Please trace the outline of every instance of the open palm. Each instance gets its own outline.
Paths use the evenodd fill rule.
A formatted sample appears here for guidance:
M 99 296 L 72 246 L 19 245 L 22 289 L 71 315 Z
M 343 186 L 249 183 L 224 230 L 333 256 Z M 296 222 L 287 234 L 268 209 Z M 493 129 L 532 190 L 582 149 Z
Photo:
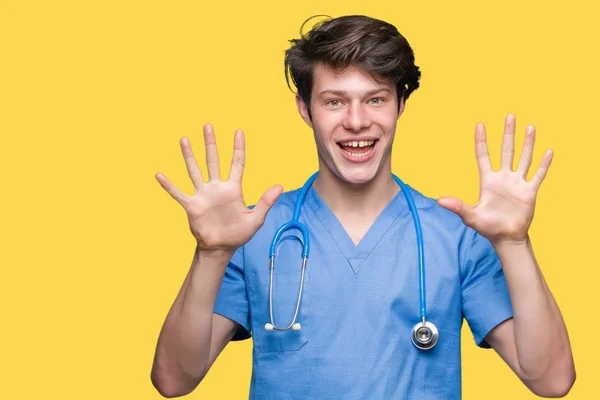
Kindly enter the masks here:
M 482 123 L 477 125 L 475 135 L 475 149 L 480 175 L 480 193 L 479 200 L 475 206 L 469 206 L 457 198 L 449 197 L 443 197 L 438 200 L 438 204 L 458 214 L 466 225 L 471 227 L 492 242 L 497 242 L 502 240 L 521 241 L 527 239 L 528 231 L 533 218 L 537 192 L 550 166 L 553 154 L 551 150 L 546 151 L 539 168 L 529 182 L 527 176 L 532 160 L 533 149 L 535 140 L 535 128 L 530 125 L 527 129 L 523 148 L 517 169 L 513 171 L 515 124 L 515 115 L 507 115 L 506 120 L 502 146 L 501 167 L 497 172 L 492 169 L 488 151 L 485 128 Z
M 163 188 L 178 202 L 182 205 L 187 213 L 191 232 L 196 237 L 200 250 L 220 250 L 233 251 L 247 242 L 262 225 L 267 212 L 282 192 L 281 186 L 275 185 L 267 190 L 253 209 L 249 209 L 244 202 L 241 183 L 245 162 L 245 147 L 243 131 L 239 130 L 235 134 L 233 159 L 228 181 L 222 181 L 220 177 L 218 152 L 213 127 L 208 123 L 204 128 L 207 167 L 210 181 L 205 182 L 194 156 L 188 138 L 182 138 L 180 144 L 188 172 L 196 190 L 195 194 L 191 196 L 187 195 L 174 186 L 163 174 L 157 173 L 156 178 Z

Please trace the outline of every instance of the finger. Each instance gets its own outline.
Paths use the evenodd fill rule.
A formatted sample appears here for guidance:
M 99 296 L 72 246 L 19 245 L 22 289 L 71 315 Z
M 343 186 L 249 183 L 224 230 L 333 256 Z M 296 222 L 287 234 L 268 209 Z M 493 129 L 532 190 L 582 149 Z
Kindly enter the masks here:
M 506 116 L 505 124 L 504 133 L 502 144 L 501 163 L 501 169 L 512 171 L 513 170 L 514 152 L 514 142 L 515 132 L 516 118 L 512 113 Z
M 183 206 L 186 201 L 187 196 L 173 185 L 163 174 L 159 172 L 155 176 L 155 177 L 162 187 L 177 201 Z
M 213 126 L 210 124 L 206 124 L 204 127 L 204 135 L 206 151 L 206 160 L 208 169 L 209 179 L 212 180 L 220 180 L 220 176 L 219 159 L 215 136 Z
M 529 125 L 526 130 L 526 133 L 523 148 L 520 159 L 519 164 L 517 168 L 517 172 L 526 180 L 529 169 L 531 165 L 534 146 L 535 140 L 535 126 Z
M 283 191 L 283 187 L 279 185 L 275 185 L 267 190 L 260 199 L 253 209 L 252 214 L 254 217 L 257 225 L 262 225 L 263 222 L 268 211 L 279 197 Z
M 231 168 L 230 172 L 229 179 L 236 182 L 241 182 L 243 174 L 245 163 L 245 153 L 244 132 L 241 130 L 237 130 L 235 134 L 234 141 L 234 149 Z
M 459 199 L 452 197 L 442 197 L 437 200 L 438 205 L 447 209 L 457 214 L 463 221 L 467 226 L 473 226 L 475 216 L 474 214 L 474 210 Z
M 180 141 L 181 150 L 185 161 L 188 173 L 196 189 L 199 189 L 204 183 L 202 175 L 195 158 L 191 146 L 191 144 L 188 138 L 184 137 Z
M 547 150 L 541 162 L 540 166 L 533 177 L 531 181 L 536 191 L 538 190 L 546 175 L 551 163 L 553 156 L 553 150 Z
M 491 171 L 491 164 L 488 151 L 486 138 L 486 134 L 485 127 L 483 123 L 479 123 L 476 127 L 475 138 L 475 150 L 479 168 L 480 174 Z

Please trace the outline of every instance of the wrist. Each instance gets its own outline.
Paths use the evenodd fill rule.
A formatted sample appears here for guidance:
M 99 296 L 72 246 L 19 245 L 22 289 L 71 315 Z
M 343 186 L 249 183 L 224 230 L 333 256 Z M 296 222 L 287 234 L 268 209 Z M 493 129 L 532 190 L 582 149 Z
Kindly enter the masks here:
M 530 239 L 529 235 L 525 235 L 524 237 L 516 238 L 505 237 L 492 240 L 490 242 L 494 248 L 501 248 L 528 247 L 530 244 Z
M 521 239 L 508 239 L 508 238 L 491 242 L 494 249 L 497 254 L 501 260 L 505 261 L 509 259 L 513 259 L 515 257 L 524 257 L 528 254 L 532 253 L 532 248 L 529 236 Z
M 228 263 L 232 257 L 236 250 L 237 249 L 211 249 L 201 248 L 198 244 L 196 248 L 196 253 L 199 259 L 210 260 L 217 262 L 223 262 Z

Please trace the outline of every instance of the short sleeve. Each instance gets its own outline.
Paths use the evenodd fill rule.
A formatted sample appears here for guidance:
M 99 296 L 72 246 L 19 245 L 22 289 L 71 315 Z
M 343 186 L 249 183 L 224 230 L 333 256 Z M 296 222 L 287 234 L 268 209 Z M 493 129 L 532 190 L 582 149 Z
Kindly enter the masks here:
M 469 229 L 471 239 L 467 243 L 466 247 L 462 249 L 462 308 L 463 314 L 469 325 L 477 345 L 483 348 L 492 347 L 483 339 L 497 325 L 513 316 L 513 311 L 506 281 L 500 261 L 493 247 L 489 241 L 474 230 Z
M 240 327 L 232 339 L 233 341 L 251 338 L 250 329 L 249 308 L 244 270 L 243 245 L 235 252 L 228 265 L 225 272 L 222 283 L 215 302 L 214 312 L 238 323 Z

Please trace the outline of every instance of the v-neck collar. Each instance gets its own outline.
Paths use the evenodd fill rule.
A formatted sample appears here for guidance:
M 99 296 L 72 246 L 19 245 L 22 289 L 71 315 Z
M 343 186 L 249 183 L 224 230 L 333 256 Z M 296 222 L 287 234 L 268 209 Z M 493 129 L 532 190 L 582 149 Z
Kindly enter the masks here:
M 355 274 L 358 273 L 363 262 L 371 253 L 384 236 L 394 222 L 398 217 L 403 216 L 410 212 L 404 193 L 400 190 L 381 212 L 356 246 L 345 229 L 328 205 L 324 202 L 312 186 L 307 193 L 305 203 L 314 214 L 335 243 L 341 252 L 348 261 Z

